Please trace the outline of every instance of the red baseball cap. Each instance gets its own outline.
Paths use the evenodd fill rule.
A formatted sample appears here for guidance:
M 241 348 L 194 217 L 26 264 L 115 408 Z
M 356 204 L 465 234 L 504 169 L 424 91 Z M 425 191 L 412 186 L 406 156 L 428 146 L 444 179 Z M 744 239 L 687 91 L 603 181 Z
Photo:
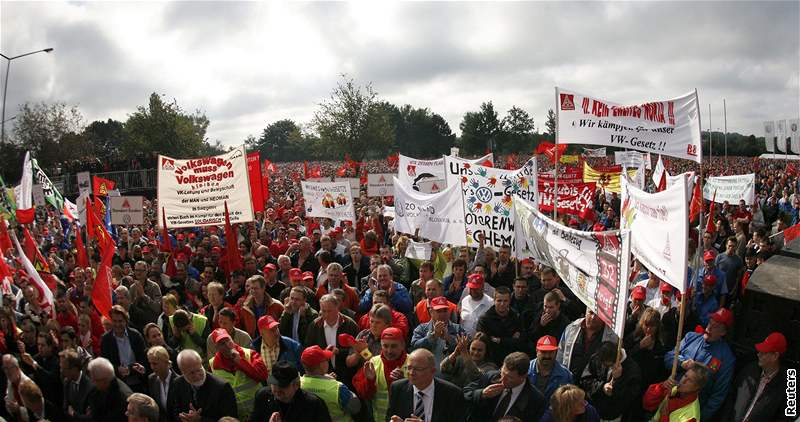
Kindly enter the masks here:
M 288 272 L 290 278 L 293 279 L 301 279 L 302 277 L 302 271 L 298 268 L 291 268 Z
M 216 246 L 214 246 L 211 250 L 212 253 L 221 253 L 222 251 L 222 249 L 220 247 Z
M 142 253 L 149 253 L 150 251 L 150 250 L 149 246 L 145 245 L 142 249 Z
M 713 251 L 709 250 L 708 250 L 704 252 L 703 257 L 704 261 L 713 261 L 716 257 L 715 253 Z
M 259 330 L 266 329 L 272 329 L 280 325 L 271 315 L 266 315 L 259 318 L 257 324 Z
M 226 340 L 231 339 L 231 338 L 227 331 L 223 328 L 216 328 L 211 334 L 211 338 L 214 343 L 218 343 Z
M 484 278 L 482 275 L 478 274 L 471 274 L 468 278 L 467 288 L 479 288 L 483 287 L 484 282 Z
M 593 231 L 597 232 L 601 232 L 606 230 L 605 226 L 601 223 L 595 223 L 593 227 Z
M 558 350 L 558 343 L 555 337 L 547 335 L 542 337 L 537 341 L 536 350 L 539 351 L 554 351 Z
M 717 277 L 715 275 L 711 274 L 706 274 L 703 280 L 704 285 L 708 285 L 712 286 L 716 285 L 717 281 Z
M 188 258 L 186 254 L 182 252 L 178 252 L 180 253 L 176 254 L 176 258 L 178 261 L 182 261 L 187 259 Z
M 270 263 L 269 263 L 265 265 L 263 269 L 265 271 L 269 270 L 272 271 L 276 271 L 277 269 L 277 268 L 274 264 Z
M 733 323 L 733 313 L 729 310 L 725 308 L 721 308 L 710 315 L 710 318 L 719 323 L 723 324 L 727 327 L 730 327 Z
M 302 273 L 302 280 L 306 280 L 310 279 L 314 281 L 315 277 L 313 273 L 309 271 L 306 271 Z
M 534 263 L 534 261 L 530 258 L 526 258 L 520 261 L 521 266 L 522 265 L 533 265 Z
M 448 309 L 449 309 L 449 304 L 447 298 L 443 296 L 439 296 L 441 297 L 436 297 L 432 299 L 431 300 L 431 307 L 433 310 Z
M 185 236 L 184 235 L 179 233 L 179 234 L 176 235 L 176 240 L 181 241 L 185 239 Z
M 342 333 L 344 334 L 340 334 L 336 337 L 338 342 L 341 347 L 352 347 L 356 342 L 355 338 L 350 334 Z
M 769 334 L 766 339 L 762 342 L 755 345 L 756 351 L 763 353 L 778 352 L 776 353 L 782 354 L 786 352 L 787 348 L 787 341 L 783 334 L 779 332 L 774 332 Z
M 643 286 L 636 286 L 632 291 L 632 299 L 635 300 L 644 300 L 646 297 L 646 288 Z
M 664 292 L 668 291 L 672 291 L 672 289 L 673 289 L 671 285 L 663 281 L 661 281 L 660 284 L 660 291 Z
M 305 366 L 311 367 L 316 366 L 324 362 L 329 360 L 333 355 L 332 351 L 320 348 L 317 344 L 304 349 L 301 355 L 301 363 Z
M 578 220 L 577 220 L 573 218 L 569 220 L 568 225 L 568 226 L 572 227 L 573 226 L 578 226 L 579 224 Z
M 381 340 L 385 339 L 390 340 L 404 340 L 403 335 L 401 330 L 395 327 L 389 327 L 385 328 L 381 334 Z

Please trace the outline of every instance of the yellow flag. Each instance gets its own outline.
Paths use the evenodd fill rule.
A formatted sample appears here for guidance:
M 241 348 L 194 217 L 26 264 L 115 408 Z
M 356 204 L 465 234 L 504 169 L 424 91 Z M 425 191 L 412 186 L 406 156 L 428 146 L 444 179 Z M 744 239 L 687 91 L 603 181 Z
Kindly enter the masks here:
M 614 166 L 615 170 L 613 171 L 608 171 L 604 169 L 598 170 L 593 169 L 584 161 L 584 167 L 583 180 L 585 183 L 594 182 L 606 191 L 620 193 L 621 191 L 620 179 L 621 175 L 621 166 Z M 634 177 L 637 169 L 628 169 L 628 173 L 629 177 Z

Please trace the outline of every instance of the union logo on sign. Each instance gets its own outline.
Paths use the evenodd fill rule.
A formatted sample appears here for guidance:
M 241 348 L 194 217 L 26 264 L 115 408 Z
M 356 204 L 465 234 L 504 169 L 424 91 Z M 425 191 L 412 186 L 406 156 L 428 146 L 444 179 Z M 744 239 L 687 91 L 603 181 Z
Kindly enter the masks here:
M 574 102 L 574 96 L 575 95 L 571 94 L 560 93 L 560 96 L 561 110 L 573 110 L 575 109 Z
M 130 208 L 130 204 L 128 200 L 129 199 L 125 199 L 123 203 L 122 202 L 122 207 L 125 208 Z

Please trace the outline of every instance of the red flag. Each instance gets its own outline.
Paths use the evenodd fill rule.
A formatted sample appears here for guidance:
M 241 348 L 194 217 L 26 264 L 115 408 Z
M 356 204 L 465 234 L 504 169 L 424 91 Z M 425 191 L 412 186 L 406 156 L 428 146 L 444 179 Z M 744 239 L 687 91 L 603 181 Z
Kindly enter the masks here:
M 703 208 L 703 204 L 702 189 L 700 185 L 701 179 L 698 177 L 696 181 L 693 194 L 690 205 L 690 210 L 689 221 L 691 222 L 695 220 L 698 216 Z
M 31 284 L 38 290 L 40 302 L 44 308 L 49 308 L 51 313 L 55 313 L 53 291 L 56 287 L 54 284 L 51 289 L 42 278 L 42 273 L 38 271 L 27 257 L 23 249 L 15 235 L 14 235 L 13 239 L 22 267 L 25 271 L 32 282 Z M 50 277 L 52 280 L 52 275 Z
M 225 228 L 224 228 L 226 244 L 227 271 L 229 275 L 231 271 L 243 269 L 243 266 L 240 254 L 238 248 L 238 239 L 231 225 L 227 203 L 225 200 Z
M 264 162 L 265 167 L 268 174 L 277 172 L 277 166 L 268 159 L 265 159 Z
M 798 176 L 798 171 L 794 164 L 795 163 L 790 163 L 786 165 L 785 171 L 787 175 Z
M 23 249 L 25 254 L 28 258 L 34 265 L 36 267 L 37 254 L 40 254 L 39 249 L 35 241 L 30 233 L 27 228 L 28 227 L 23 226 Z
M 304 161 L 303 166 L 303 177 L 305 180 L 309 179 L 309 171 L 308 162 L 306 161 Z
M 389 155 L 387 158 L 387 162 L 390 168 L 394 168 L 398 166 L 399 162 L 399 153 L 394 153 L 396 154 Z
M 346 175 L 348 168 L 346 163 L 337 169 L 336 174 L 337 177 L 343 177 Z
M 784 246 L 789 244 L 792 241 L 800 236 L 800 223 L 799 223 L 784 230 Z
M 91 210 L 93 210 L 93 206 L 90 197 L 86 196 L 86 208 L 85 206 L 86 213 L 86 221 L 87 241 L 89 241 L 95 237 L 95 230 L 96 224 L 94 224 L 93 213 Z
M 715 205 L 716 189 L 715 189 L 709 209 L 709 212 L 707 221 L 706 232 L 713 233 L 716 231 L 715 220 L 714 222 Z
M 0 293 L 5 294 L 12 294 L 11 286 L 13 283 L 13 274 L 5 261 L 5 257 L 3 252 L 0 248 Z
M 663 171 L 658 185 L 656 188 L 656 192 L 660 192 L 665 190 L 666 188 L 667 180 L 666 175 L 666 171 Z
M 3 217 L 0 214 L 0 251 L 7 251 L 13 247 L 11 240 L 8 233 L 6 223 Z
M 87 197 L 87 206 L 86 210 L 87 214 L 87 233 L 88 237 L 96 240 L 101 250 L 101 257 L 105 250 L 108 248 L 109 242 L 113 244 L 113 240 L 102 222 L 98 217 L 90 203 L 89 199 Z
M 169 237 L 165 215 L 165 210 L 162 206 L 162 230 L 160 250 L 166 253 L 166 265 L 165 274 L 172 278 L 177 274 L 177 270 L 172 247 L 171 241 Z
M 108 191 L 113 190 L 115 186 L 115 182 L 111 180 L 96 176 L 93 176 L 93 194 L 96 196 L 108 196 Z
M 321 165 L 318 164 L 310 170 L 310 177 L 313 178 L 321 178 Z
M 264 212 L 263 186 L 262 173 L 260 166 L 261 163 L 259 151 L 255 151 L 247 154 L 247 165 L 250 193 L 251 191 L 251 201 L 254 212 Z
M 89 265 L 86 248 L 83 242 L 82 235 L 79 227 L 76 232 L 75 244 L 76 248 L 76 253 L 77 255 L 76 260 L 79 267 L 84 268 L 88 267 Z
M 100 264 L 98 268 L 96 277 L 94 281 L 91 297 L 94 305 L 100 314 L 110 319 L 110 310 L 112 306 L 112 299 L 111 284 L 112 276 L 111 272 L 112 260 L 115 253 L 116 247 L 115 243 L 109 235 L 105 250 L 103 250 Z
M 554 164 L 559 157 L 563 155 L 566 149 L 567 145 L 565 144 L 558 144 L 557 149 L 555 144 L 548 142 L 541 142 L 538 146 L 536 150 L 536 154 L 543 154 Z
M 48 262 L 42 255 L 40 250 L 32 236 L 26 227 L 23 226 L 24 244 L 25 242 L 24 252 L 33 266 L 48 288 L 52 291 L 56 290 L 57 282 L 50 270 Z

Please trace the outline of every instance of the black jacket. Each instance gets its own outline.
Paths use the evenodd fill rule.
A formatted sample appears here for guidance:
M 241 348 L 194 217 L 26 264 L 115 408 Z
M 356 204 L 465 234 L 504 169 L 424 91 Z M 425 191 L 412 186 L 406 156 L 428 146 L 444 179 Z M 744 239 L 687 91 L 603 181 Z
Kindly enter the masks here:
M 161 393 L 161 383 L 157 374 L 151 373 L 148 377 L 147 389 L 148 395 L 154 399 L 158 405 L 159 409 L 159 421 L 169 421 L 169 416 L 168 403 L 164 404 L 160 401 Z M 171 377 L 169 381 L 167 395 L 167 402 L 169 398 L 169 393 L 173 388 L 179 376 L 174 370 L 170 369 Z
M 559 342 L 566 327 L 570 322 L 566 317 L 563 312 L 560 312 L 558 317 L 551 320 L 547 325 L 543 326 L 540 323 L 543 309 L 539 309 L 533 316 L 527 331 L 529 339 L 534 347 L 539 338 L 549 335 L 555 337 Z M 532 350 L 535 352 L 535 346 Z M 534 352 L 532 356 L 536 356 Z
M 756 362 L 752 362 L 743 368 L 734 381 L 733 387 L 723 408 L 723 417 L 719 420 L 742 422 L 746 413 L 754 398 L 759 385 L 762 371 Z M 787 417 L 784 413 L 787 403 L 786 389 L 787 385 L 787 375 L 785 367 L 781 367 L 778 372 L 766 386 L 756 402 L 747 421 L 791 421 L 792 417 Z
M 117 421 L 126 420 L 127 398 L 132 394 L 132 390 L 122 381 L 118 378 L 115 378 L 110 385 L 109 389 L 104 392 L 93 387 L 89 394 L 88 401 L 88 407 L 90 414 L 83 417 L 78 418 L 78 420 L 88 422 L 88 421 L 97 422 Z
M 455 422 L 459 422 L 463 421 L 465 407 L 463 402 L 464 398 L 461 389 L 451 383 L 434 377 L 434 390 L 433 405 L 431 421 Z M 386 420 L 388 421 L 392 416 L 396 415 L 403 419 L 410 417 L 413 412 L 414 394 L 413 386 L 406 378 L 392 383 L 390 388 L 389 403 L 389 407 L 387 410 Z
M 89 378 L 88 371 L 84 370 L 79 379 L 77 388 L 73 389 L 71 381 L 63 381 L 63 399 L 62 410 L 65 415 L 69 414 L 67 409 L 71 406 L 77 415 L 85 414 L 88 403 L 89 395 L 92 389 L 92 384 Z
M 492 337 L 498 337 L 501 341 L 497 343 L 492 342 L 489 349 L 490 355 L 490 359 L 500 367 L 505 356 L 513 352 L 520 351 L 526 351 L 527 347 L 525 347 L 526 342 L 525 329 L 519 316 L 513 309 L 509 309 L 509 314 L 502 318 L 497 312 L 494 305 L 479 318 L 476 330 Z M 516 339 L 513 337 L 515 333 L 519 333 Z
M 197 409 L 202 409 L 202 422 L 215 422 L 224 416 L 238 417 L 236 398 L 231 385 L 210 373 L 206 373 L 206 379 L 202 386 L 196 389 L 181 375 L 170 388 L 167 401 L 170 413 L 171 421 L 180 422 L 180 413 L 187 413 L 190 409 L 190 403 Z
M 620 378 L 614 380 L 612 394 L 608 397 L 603 390 L 603 385 L 609 380 L 608 373 L 602 369 L 599 359 L 596 354 L 590 360 L 580 376 L 578 384 L 586 393 L 587 398 L 597 410 L 602 419 L 615 419 L 630 409 L 637 401 L 641 401 L 641 373 L 637 364 L 631 358 L 625 358 L 621 363 L 623 372 Z
M 145 342 L 140 332 L 133 328 L 128 327 L 127 332 L 136 363 L 139 363 L 149 370 L 149 363 L 146 356 L 146 349 Z M 101 356 L 109 360 L 117 371 L 121 364 L 118 347 L 112 330 L 104 334 L 101 339 Z M 131 374 L 135 374 L 135 371 L 131 371 Z M 120 376 L 118 372 L 116 376 Z
M 500 375 L 498 371 L 489 371 L 476 380 L 464 387 L 464 398 L 470 408 L 466 421 L 483 422 L 496 421 L 492 417 L 496 407 L 501 399 L 502 395 L 487 399 L 482 398 L 483 389 L 493 383 L 499 382 Z M 544 413 L 548 405 L 542 393 L 532 385 L 526 376 L 525 385 L 506 415 L 514 416 L 524 421 L 539 421 Z
M 285 404 L 277 400 L 272 394 L 269 387 L 263 387 L 257 393 L 254 401 L 255 405 L 250 418 L 250 422 L 261 422 L 268 421 L 274 412 L 279 412 L 281 416 L 281 421 L 292 422 L 296 421 L 301 422 L 330 422 L 331 418 L 326 405 L 324 401 L 312 393 L 299 389 L 297 391 L 289 404 Z

